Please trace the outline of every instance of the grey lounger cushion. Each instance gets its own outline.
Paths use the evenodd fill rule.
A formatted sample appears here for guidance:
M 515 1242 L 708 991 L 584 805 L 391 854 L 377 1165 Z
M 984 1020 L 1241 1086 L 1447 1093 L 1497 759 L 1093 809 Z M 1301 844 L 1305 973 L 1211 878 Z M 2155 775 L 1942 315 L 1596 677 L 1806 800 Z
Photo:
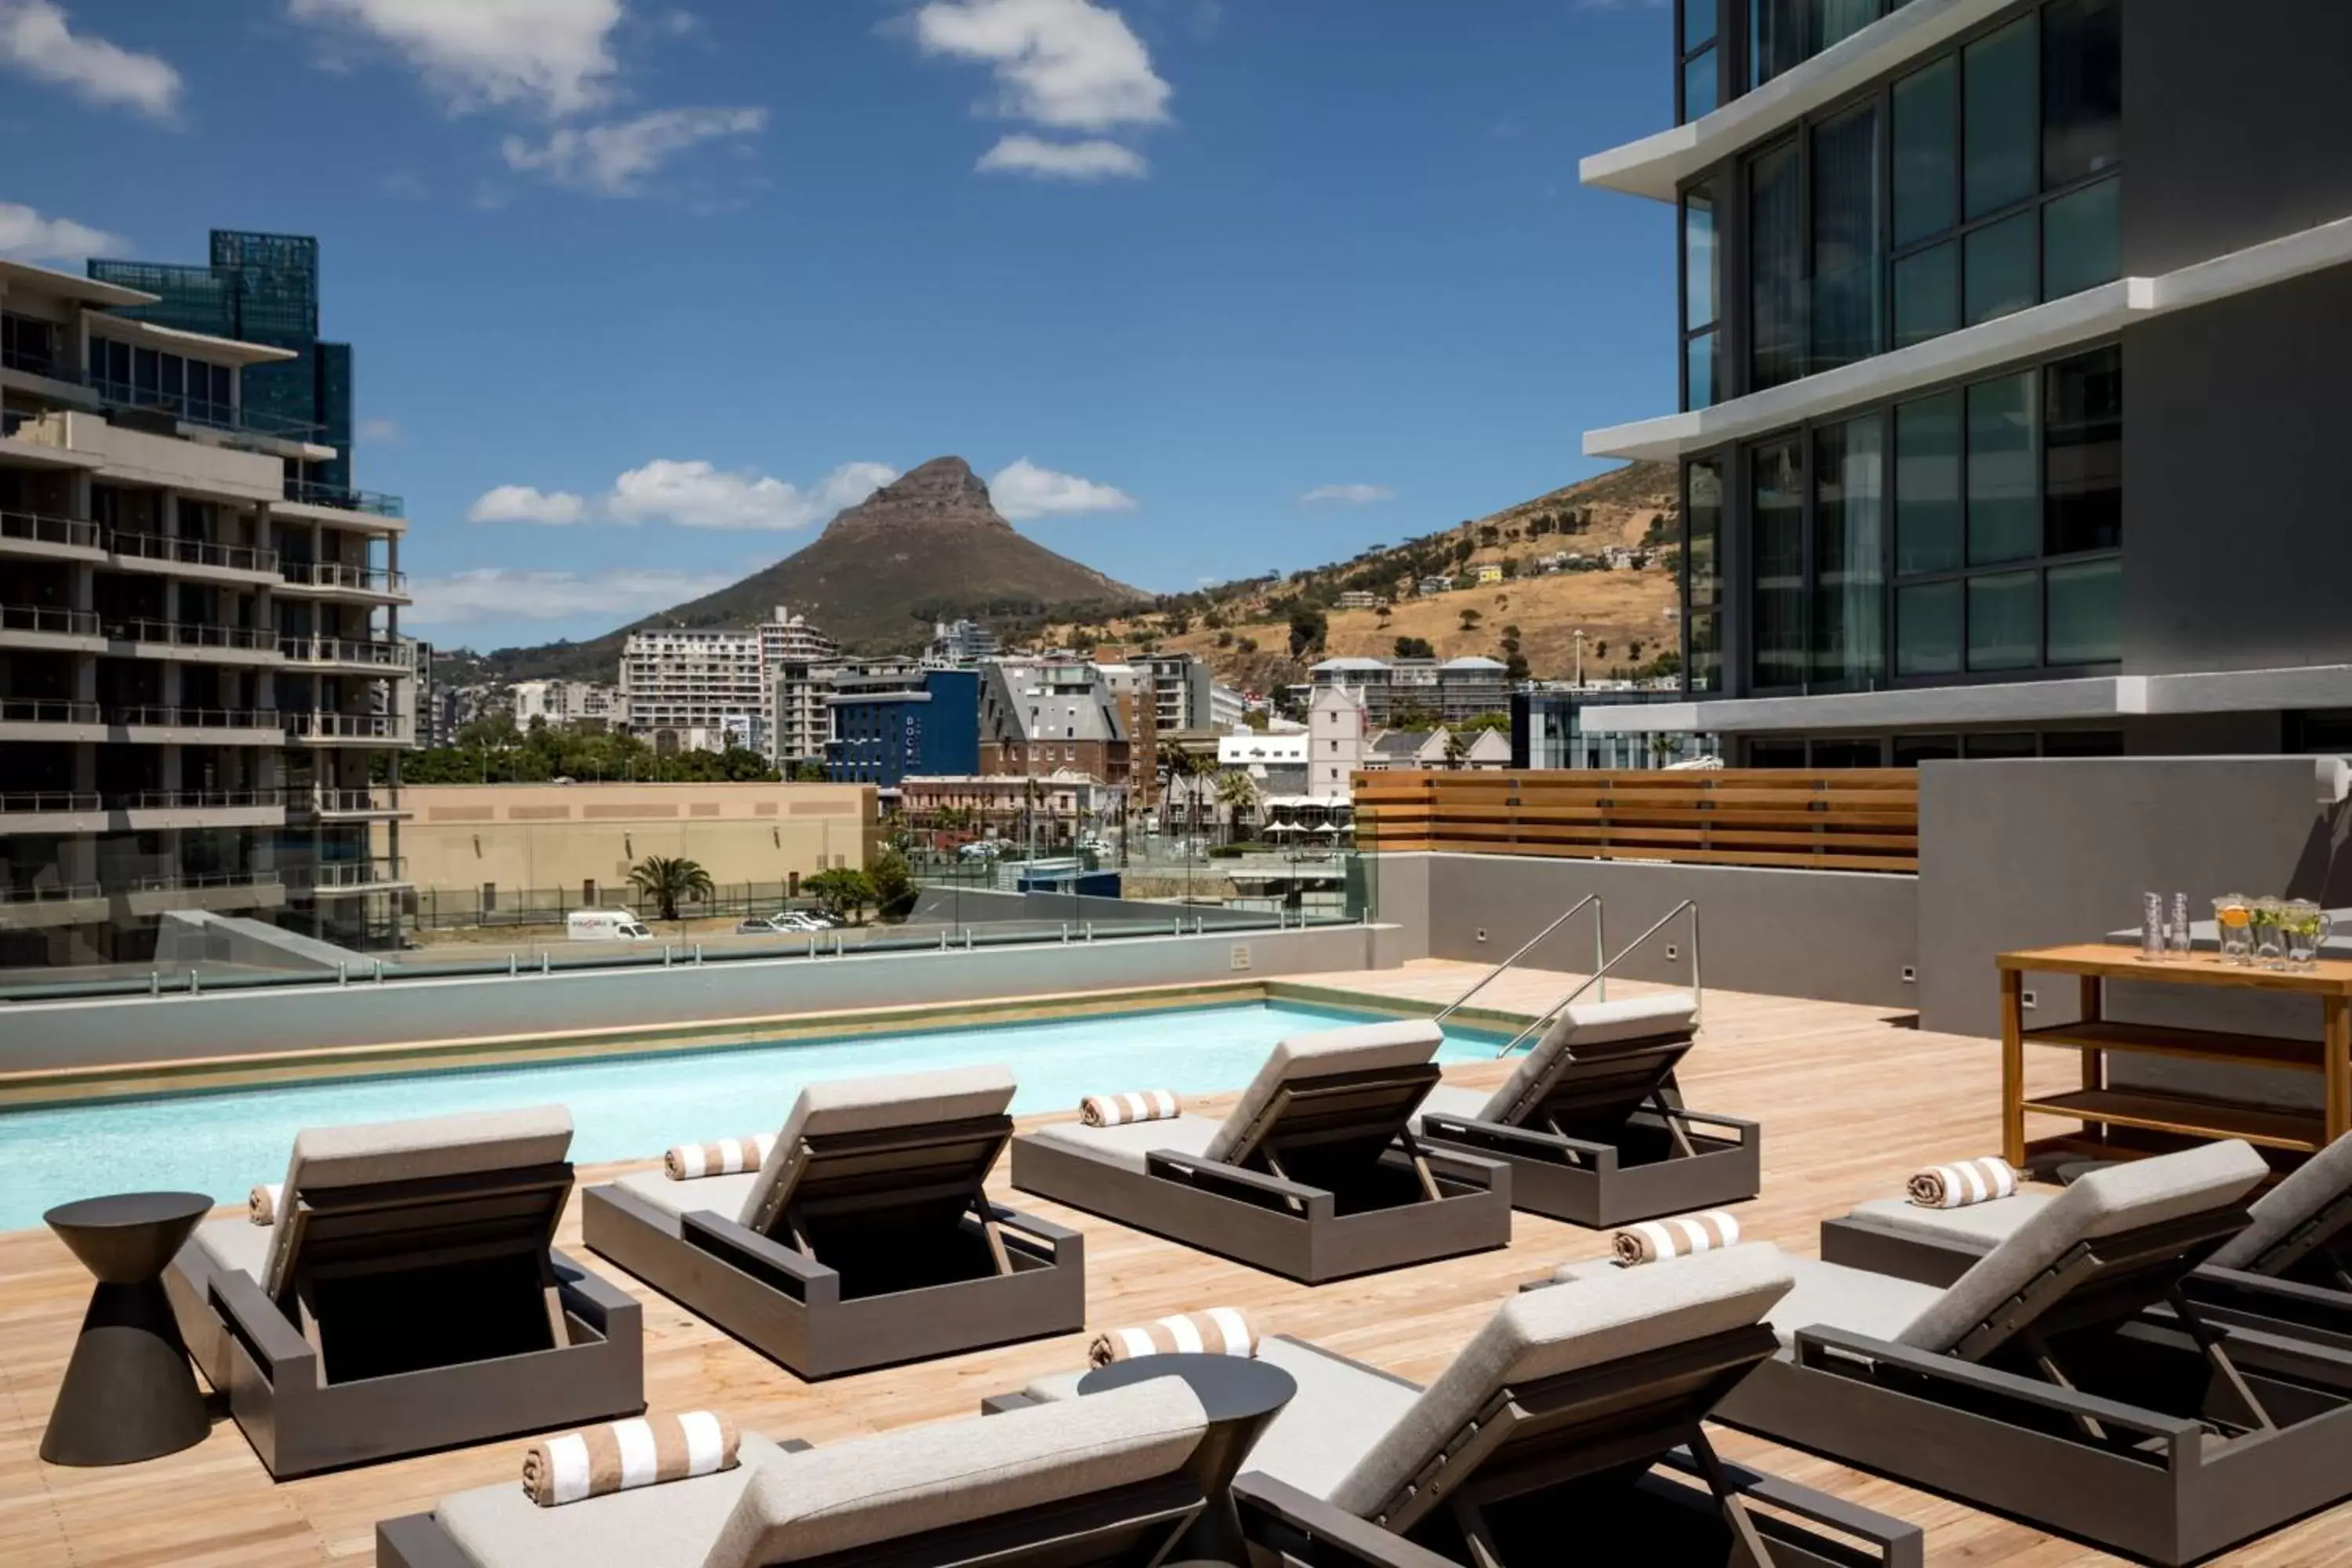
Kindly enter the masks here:
M 2352 1188 L 2352 1133 L 2332 1142 L 2251 1206 L 2251 1221 L 2246 1228 L 2218 1249 L 2210 1261 L 2222 1268 L 2252 1269 L 2264 1253 L 2323 1208 Z
M 1442 1083 L 1432 1089 L 1423 1100 L 1416 1121 L 1417 1131 L 1420 1118 L 1433 1114 L 1472 1121 L 1482 1120 L 1486 1107 L 1492 1097 L 1489 1091 Z
M 485 1568 L 698 1568 L 758 1468 L 784 1458 L 781 1449 L 755 1433 L 740 1438 L 738 1468 L 712 1475 L 629 1490 L 553 1508 L 534 1505 L 516 1479 L 454 1495 L 438 1504 L 434 1515 L 451 1538 Z
M 763 1212 L 782 1191 L 784 1179 L 797 1165 L 799 1146 L 805 1137 L 911 1127 L 1001 1114 L 1009 1108 L 1016 1088 L 1011 1068 L 992 1065 L 918 1073 L 880 1076 L 811 1084 L 803 1089 L 779 1133 L 772 1158 L 763 1164 L 736 1218 L 748 1228 L 763 1232 L 773 1216 Z
M 2231 1140 L 2098 1170 L 2084 1175 L 1975 1264 L 1900 1335 L 1897 1342 L 1922 1350 L 1947 1352 L 2052 1264 L 2082 1241 L 2181 1217 L 2241 1201 L 2266 1177 L 2269 1167 L 2258 1153 L 2243 1142 Z
M 1864 1218 L 1886 1228 L 1934 1243 L 1966 1247 L 1982 1252 L 1997 1247 L 2054 1201 L 2054 1194 L 2022 1191 L 2008 1197 L 1949 1209 L 1929 1208 L 1901 1199 L 1870 1199 L 1853 1208 L 1853 1217 Z
M 302 1193 L 310 1190 L 468 1174 L 558 1163 L 567 1158 L 572 1128 L 568 1110 L 559 1105 L 455 1115 L 303 1131 L 296 1136 L 261 1284 L 274 1297 L 281 1291 L 292 1265 L 293 1226 L 287 1222 Z
M 258 1282 L 267 1271 L 273 1226 L 257 1226 L 241 1215 L 206 1220 L 199 1225 L 192 1239 L 199 1249 L 207 1256 L 217 1268 L 226 1272 L 244 1271 Z
M 1182 1380 L 1167 1377 L 1088 1398 L 1038 1405 L 996 1416 L 969 1417 L 788 1455 L 760 1468 L 702 1562 L 706 1568 L 742 1568 L 803 1561 L 1174 1474 L 1187 1461 L 1207 1428 L 1203 1408 Z
M 1077 1122 L 1055 1123 L 1038 1129 L 1029 1136 L 1144 1173 L 1149 1152 L 1164 1150 L 1185 1155 L 1204 1158 L 1222 1124 L 1208 1118 L 1186 1114 L 1171 1119 L 1093 1129 Z
M 760 1175 L 756 1171 L 673 1181 L 658 1170 L 631 1173 L 616 1178 L 613 1184 L 658 1209 L 675 1215 L 705 1211 L 730 1219 L 739 1215 Z
M 1806 1258 L 1792 1258 L 1794 1287 L 1773 1309 L 1768 1318 L 1780 1342 L 1784 1357 L 1792 1348 L 1798 1330 L 1827 1325 L 1889 1342 L 1902 1342 L 1908 1330 L 1944 1299 L 1944 1290 L 1889 1275 Z M 1680 1267 L 1683 1259 L 1644 1268 Z
M 1261 1115 L 1286 1086 L 1327 1076 L 1422 1065 L 1431 1060 L 1444 1041 L 1442 1028 L 1432 1020 L 1415 1019 L 1350 1026 L 1296 1036 L 1278 1042 L 1202 1154 L 1208 1159 L 1236 1164 L 1248 1158 L 1264 1129 L 1258 1125 Z
M 1445 1370 L 1332 1489 L 1328 1501 L 1367 1518 L 1417 1473 L 1503 1388 L 1538 1381 L 1760 1321 L 1793 1284 L 1790 1260 L 1769 1245 L 1756 1243 L 1522 1294 L 1504 1305 Z
M 1487 1099 L 1479 1120 L 1513 1126 L 1543 1101 L 1561 1070 L 1570 1063 L 1576 1051 L 1628 1040 L 1691 1036 L 1697 1012 L 1696 1000 L 1685 993 L 1677 992 L 1602 1002 L 1579 1002 L 1566 1008 L 1518 1064 L 1512 1076 Z

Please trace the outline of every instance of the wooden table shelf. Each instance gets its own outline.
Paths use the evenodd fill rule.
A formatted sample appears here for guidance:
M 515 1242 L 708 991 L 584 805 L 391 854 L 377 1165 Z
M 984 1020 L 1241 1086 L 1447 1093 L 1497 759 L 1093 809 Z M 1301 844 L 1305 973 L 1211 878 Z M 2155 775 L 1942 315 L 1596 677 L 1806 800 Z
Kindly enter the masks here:
M 2105 1131 L 2116 1126 L 2186 1138 L 2235 1138 L 2289 1153 L 2310 1153 L 2352 1131 L 2352 961 L 2324 961 L 2309 971 L 2276 971 L 2223 964 L 2211 953 L 2162 963 L 2141 962 L 2135 949 L 2099 943 L 2004 952 L 1997 960 L 2001 993 L 2004 1156 L 2021 1166 L 2030 1152 L 2024 1124 L 2029 1113 L 2072 1119 L 2082 1130 L 2032 1145 L 2126 1154 L 2143 1152 L 2106 1142 Z M 2113 980 L 2305 995 L 2322 1004 L 2321 1039 L 2304 1040 L 2114 1021 L 2105 1016 L 2105 984 Z M 2155 1056 L 2322 1076 L 2322 1110 L 2309 1112 L 2245 1105 L 2181 1091 L 2144 1091 L 2113 1087 L 2107 1082 L 2106 1059 L 2115 1054 Z M 2029 973 L 2073 974 L 2079 982 L 2081 1022 L 2030 1030 L 2024 1027 L 2024 978 Z M 2024 1052 L 2029 1046 L 2074 1050 L 2082 1060 L 2080 1089 L 2028 1098 L 2024 1089 Z

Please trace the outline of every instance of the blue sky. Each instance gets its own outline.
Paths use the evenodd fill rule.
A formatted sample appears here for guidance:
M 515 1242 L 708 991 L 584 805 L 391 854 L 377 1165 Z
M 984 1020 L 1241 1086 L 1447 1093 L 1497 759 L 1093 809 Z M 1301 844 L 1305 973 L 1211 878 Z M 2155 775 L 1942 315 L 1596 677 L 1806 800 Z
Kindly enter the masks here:
M 1668 10 L 1652 0 L 0 0 L 0 138 L 22 153 L 0 165 L 0 251 L 76 269 L 89 252 L 201 261 L 211 226 L 308 232 L 321 240 L 326 333 L 356 344 L 362 484 L 406 497 L 418 604 L 404 628 L 481 647 L 592 635 L 782 557 L 880 476 L 952 451 L 998 483 L 1000 505 L 1041 542 L 1153 591 L 1321 562 L 1475 515 L 1594 471 L 1579 455 L 1581 430 L 1668 410 L 1674 399 L 1671 217 L 1664 206 L 1577 187 L 1577 157 L 1663 127 L 1670 115 Z

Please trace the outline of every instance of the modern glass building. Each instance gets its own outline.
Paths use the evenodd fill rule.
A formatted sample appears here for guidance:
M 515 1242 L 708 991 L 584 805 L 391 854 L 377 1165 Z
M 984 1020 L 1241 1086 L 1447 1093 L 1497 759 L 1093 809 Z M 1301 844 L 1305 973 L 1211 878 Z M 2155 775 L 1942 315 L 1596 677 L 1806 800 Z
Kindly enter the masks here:
M 831 737 L 826 745 L 825 776 L 829 782 L 870 784 L 895 790 L 905 777 L 969 776 L 980 771 L 979 722 L 980 673 L 974 669 L 931 669 L 906 675 L 843 676 L 824 700 L 831 715 Z
M 1738 760 L 1767 766 L 1897 763 L 1938 757 L 2294 750 L 2352 712 L 2352 626 L 2315 588 L 2348 564 L 2332 415 L 2352 388 L 2352 7 L 2242 0 L 1677 0 L 1671 43 L 1678 124 L 1584 161 L 1583 181 L 1675 206 L 1679 411 L 1587 435 L 1587 455 L 1676 462 L 1684 488 L 1685 703 L 1580 712 L 1583 732 L 1720 732 Z
M 286 349 L 296 357 L 251 371 L 242 385 L 244 413 L 256 427 L 334 448 L 332 458 L 303 463 L 289 481 L 311 492 L 289 497 L 337 506 L 352 483 L 352 351 L 350 344 L 320 340 L 319 247 L 315 237 L 214 229 L 206 266 L 92 258 L 88 264 L 89 277 L 156 295 L 159 302 L 121 313 L 167 327 Z

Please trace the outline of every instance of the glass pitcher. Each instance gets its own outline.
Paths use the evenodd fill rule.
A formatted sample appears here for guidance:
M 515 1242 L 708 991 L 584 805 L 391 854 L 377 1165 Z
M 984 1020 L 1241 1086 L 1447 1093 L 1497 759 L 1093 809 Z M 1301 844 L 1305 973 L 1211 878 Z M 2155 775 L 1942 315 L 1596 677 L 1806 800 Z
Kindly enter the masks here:
M 2264 969 L 2281 971 L 2288 967 L 2284 931 L 2285 906 L 2284 901 L 2274 897 L 2263 897 L 2255 900 L 2252 917 L 2252 929 L 2255 964 Z
M 2284 913 L 2284 930 L 2289 968 L 2308 973 L 2316 969 L 2319 951 L 2332 931 L 2332 916 L 2310 900 L 2297 900 L 2285 904 Z
M 2244 895 L 2233 893 L 2211 900 L 2215 913 L 2221 954 L 2223 963 L 2242 966 L 2251 964 L 2252 952 L 2252 918 L 2253 905 Z

